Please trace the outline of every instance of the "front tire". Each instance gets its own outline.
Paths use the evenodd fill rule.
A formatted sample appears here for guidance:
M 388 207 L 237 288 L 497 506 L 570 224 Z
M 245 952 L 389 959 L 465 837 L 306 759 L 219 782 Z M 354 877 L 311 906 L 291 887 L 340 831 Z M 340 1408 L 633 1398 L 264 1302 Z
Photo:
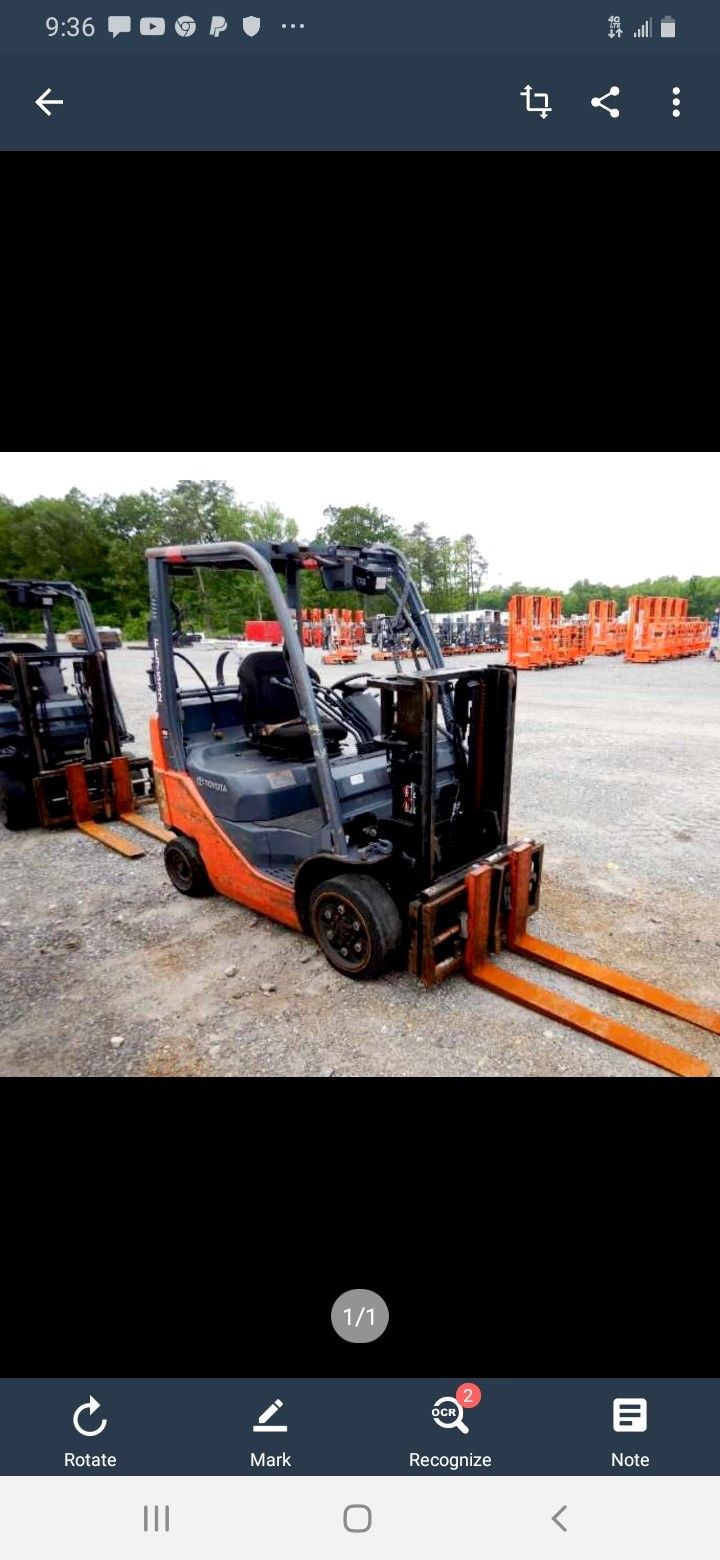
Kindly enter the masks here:
M 310 926 L 318 945 L 330 964 L 341 973 L 355 979 L 372 979 L 384 972 L 396 961 L 402 942 L 402 923 L 397 906 L 385 887 L 368 874 L 349 873 L 323 881 L 312 892 L 308 905 Z
M 185 836 L 180 836 L 164 845 L 164 861 L 166 870 L 173 885 L 179 892 L 189 897 L 198 897 L 205 896 L 214 892 L 202 860 L 199 849 L 195 841 Z
M 0 776 L 0 821 L 8 830 L 15 831 L 29 829 L 37 823 L 37 812 L 32 787 L 16 776 L 3 772 Z

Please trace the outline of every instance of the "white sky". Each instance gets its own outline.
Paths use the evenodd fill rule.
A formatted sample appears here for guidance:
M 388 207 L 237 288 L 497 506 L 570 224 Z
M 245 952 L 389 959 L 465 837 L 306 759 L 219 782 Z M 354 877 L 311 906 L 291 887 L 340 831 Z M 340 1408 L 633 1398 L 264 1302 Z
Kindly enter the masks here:
M 179 479 L 225 479 L 248 506 L 270 501 L 298 521 L 302 539 L 311 539 L 323 522 L 323 509 L 329 505 L 371 504 L 393 516 L 404 528 L 424 519 L 434 534 L 460 535 L 471 530 L 489 563 L 486 583 L 549 584 L 565 589 L 577 578 L 621 584 L 666 573 L 720 575 L 720 455 L 713 453 L 485 453 L 472 452 L 94 453 L 25 453 L 0 456 L 0 492 L 20 503 L 36 496 L 61 497 L 73 486 L 91 496 L 172 487 Z

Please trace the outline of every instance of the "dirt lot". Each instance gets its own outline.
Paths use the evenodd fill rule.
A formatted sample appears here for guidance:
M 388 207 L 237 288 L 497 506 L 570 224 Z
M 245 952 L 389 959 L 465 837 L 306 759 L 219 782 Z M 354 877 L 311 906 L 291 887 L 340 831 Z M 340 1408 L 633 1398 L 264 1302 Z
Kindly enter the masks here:
M 335 973 L 309 941 L 219 898 L 187 901 L 172 889 L 163 870 L 161 846 L 148 839 L 145 858 L 129 862 L 75 832 L 10 834 L 0 829 L 0 929 L 4 990 L 0 1035 L 0 1072 L 4 1075 L 214 1076 L 667 1076 L 645 1064 L 471 986 L 458 977 L 429 992 L 404 972 L 361 987 Z M 720 896 L 717 883 L 720 827 L 720 668 L 703 657 L 650 667 L 628 665 L 617 659 L 591 659 L 581 667 L 520 675 L 510 837 L 534 836 L 546 843 L 542 906 L 531 930 L 706 1003 L 720 1006 Z M 720 1038 L 542 971 L 541 981 L 706 1058 L 720 1075 Z M 110 668 L 138 751 L 147 751 L 147 719 L 154 705 L 147 684 L 148 651 L 111 652 Z M 189 652 L 207 676 L 217 653 L 204 647 Z M 504 954 L 509 969 L 521 963 Z

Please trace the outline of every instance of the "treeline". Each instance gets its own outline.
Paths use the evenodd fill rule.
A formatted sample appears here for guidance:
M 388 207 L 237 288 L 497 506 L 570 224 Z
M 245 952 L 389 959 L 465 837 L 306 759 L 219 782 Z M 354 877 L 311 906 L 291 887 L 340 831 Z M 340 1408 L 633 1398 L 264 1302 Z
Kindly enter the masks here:
M 22 506 L 0 496 L 0 577 L 69 578 L 86 591 L 98 622 L 118 625 L 127 638 L 144 638 L 148 613 L 145 549 L 150 546 L 228 540 L 302 539 L 360 544 L 384 540 L 405 552 L 429 610 L 439 613 L 489 607 L 504 609 L 515 593 L 563 594 L 565 613 L 583 613 L 592 597 L 614 597 L 622 611 L 631 594 L 687 595 L 691 613 L 708 617 L 720 601 L 720 578 L 648 579 L 623 586 L 577 581 L 567 592 L 515 582 L 507 588 L 484 586 L 488 566 L 475 538 L 469 531 L 456 540 L 444 534 L 434 536 L 423 521 L 406 531 L 392 518 L 373 506 L 328 507 L 316 536 L 300 536 L 297 522 L 268 503 L 256 509 L 241 503 L 227 483 L 181 481 L 171 490 L 89 498 L 74 488 L 64 499 L 37 498 Z M 230 574 L 200 572 L 176 585 L 187 626 L 212 634 L 241 632 L 248 617 L 270 616 L 270 603 L 256 573 Z M 389 601 L 372 598 L 366 602 L 345 592 L 329 598 L 316 575 L 310 572 L 302 579 L 305 605 L 326 604 L 393 610 Z M 0 616 L 12 631 L 38 625 L 0 603 Z M 71 613 L 64 622 L 62 607 L 57 615 L 60 628 L 70 625 Z
M 86 591 L 98 622 L 119 625 L 127 638 L 144 638 L 148 611 L 146 549 L 150 546 L 232 540 L 295 540 L 357 543 L 385 541 L 404 550 L 432 610 L 458 610 L 478 605 L 487 565 L 470 533 L 457 540 L 431 536 L 428 527 L 420 523 L 407 535 L 390 516 L 371 506 L 327 507 L 317 534 L 300 537 L 297 522 L 268 503 L 257 510 L 239 502 L 229 485 L 218 481 L 180 482 L 171 490 L 92 499 L 73 489 L 63 500 L 39 498 L 20 506 L 0 497 L 0 575 L 70 579 Z M 193 578 L 176 582 L 176 596 L 183 609 L 186 625 L 210 634 L 241 632 L 248 617 L 270 616 L 270 603 L 255 572 L 229 575 L 198 571 Z M 387 598 L 364 600 L 350 593 L 326 594 L 317 575 L 309 572 L 303 578 L 303 601 L 306 606 L 326 604 L 394 610 Z M 21 613 L 10 614 L 3 605 L 2 612 L 13 630 L 24 626 Z M 59 608 L 56 618 L 61 629 L 72 615 Z

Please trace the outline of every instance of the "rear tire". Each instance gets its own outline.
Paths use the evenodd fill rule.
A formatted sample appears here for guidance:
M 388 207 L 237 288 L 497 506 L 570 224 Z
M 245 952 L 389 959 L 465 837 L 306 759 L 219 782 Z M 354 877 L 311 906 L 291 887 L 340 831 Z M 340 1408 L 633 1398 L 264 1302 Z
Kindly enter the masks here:
M 164 852 L 165 867 L 171 882 L 178 892 L 190 897 L 199 897 L 208 895 L 214 892 L 203 863 L 199 849 L 195 841 L 185 836 L 180 836 L 165 845 Z
M 38 822 L 33 788 L 14 774 L 0 773 L 0 821 L 8 830 L 15 831 L 29 829 Z
M 397 906 L 385 887 L 368 874 L 348 873 L 323 881 L 312 892 L 308 906 L 310 926 L 318 945 L 330 964 L 341 973 L 355 979 L 372 979 L 384 972 L 396 961 L 402 942 L 402 922 Z

